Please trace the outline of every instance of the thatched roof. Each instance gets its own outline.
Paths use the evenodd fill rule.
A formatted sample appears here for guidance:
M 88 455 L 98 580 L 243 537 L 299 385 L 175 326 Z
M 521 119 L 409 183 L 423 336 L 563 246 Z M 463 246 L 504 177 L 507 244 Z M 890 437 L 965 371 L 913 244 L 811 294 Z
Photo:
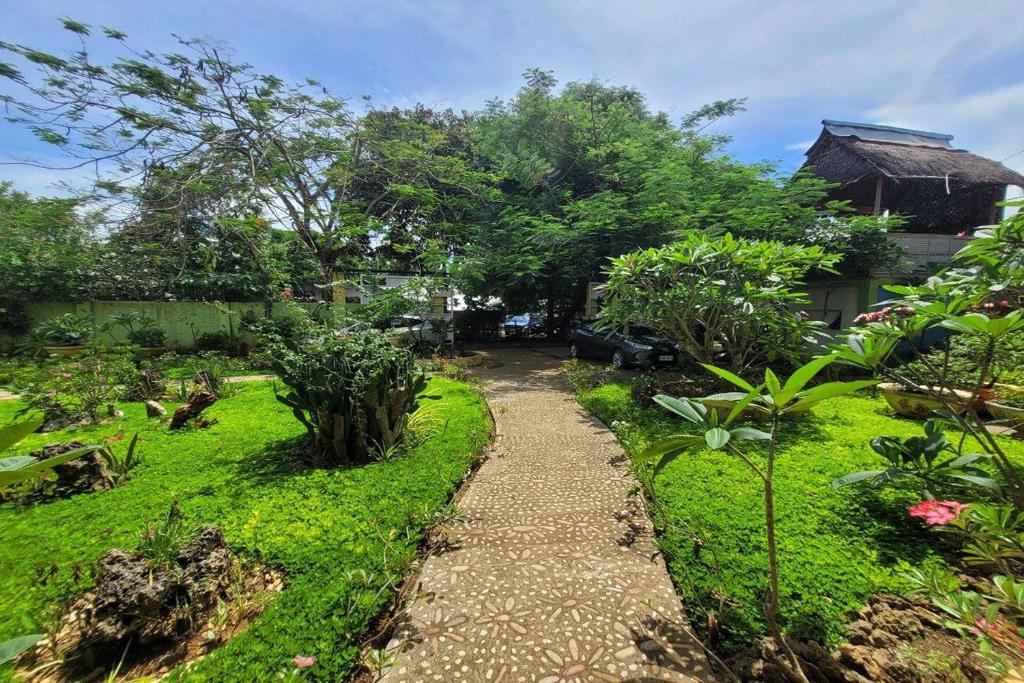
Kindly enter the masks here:
M 897 183 L 906 179 L 934 179 L 940 181 L 954 181 L 966 185 L 1015 185 L 1024 187 L 1024 176 L 994 161 L 951 147 L 952 135 L 866 124 L 840 122 L 825 119 L 822 134 L 808 151 L 805 166 L 824 179 L 846 185 L 867 177 L 883 176 Z

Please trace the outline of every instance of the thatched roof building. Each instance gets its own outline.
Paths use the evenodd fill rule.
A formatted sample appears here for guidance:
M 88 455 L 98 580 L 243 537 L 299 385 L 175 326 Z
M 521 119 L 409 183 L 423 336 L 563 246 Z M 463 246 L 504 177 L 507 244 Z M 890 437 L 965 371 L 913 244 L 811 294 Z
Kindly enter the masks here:
M 838 121 L 826 119 L 819 137 L 806 153 L 804 168 L 823 178 L 840 185 L 830 193 L 833 199 L 849 200 L 856 209 L 867 214 L 891 211 L 908 217 L 906 232 L 942 234 L 955 234 L 982 225 L 994 223 L 1000 218 L 996 203 L 1004 199 L 1007 185 L 1024 187 L 1024 176 L 996 162 L 953 147 L 951 135 L 878 125 Z

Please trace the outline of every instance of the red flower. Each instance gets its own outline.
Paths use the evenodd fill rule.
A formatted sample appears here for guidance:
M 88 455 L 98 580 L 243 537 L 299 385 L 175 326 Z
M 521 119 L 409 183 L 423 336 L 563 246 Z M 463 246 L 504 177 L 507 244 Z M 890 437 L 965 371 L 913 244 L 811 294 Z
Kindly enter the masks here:
M 923 500 L 909 510 L 910 516 L 923 518 L 928 525 L 944 525 L 958 518 L 960 514 L 967 505 L 954 501 Z

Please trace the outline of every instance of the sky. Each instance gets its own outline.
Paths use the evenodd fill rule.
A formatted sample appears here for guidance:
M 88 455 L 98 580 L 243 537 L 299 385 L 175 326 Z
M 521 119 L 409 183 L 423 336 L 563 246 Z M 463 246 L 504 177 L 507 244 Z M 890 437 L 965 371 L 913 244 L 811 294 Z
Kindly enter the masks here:
M 643 1 L 583 0 L 443 0 L 352 2 L 344 0 L 131 0 L 0 0 L 0 40 L 50 51 L 76 48 L 75 37 L 60 27 L 59 16 L 126 31 L 130 45 L 159 51 L 174 49 L 174 35 L 208 37 L 234 49 L 236 59 L 293 81 L 312 76 L 358 104 L 365 94 L 378 106 L 422 104 L 478 111 L 489 98 L 510 98 L 522 84 L 522 71 L 535 66 L 552 70 L 561 82 L 592 79 L 636 87 L 647 96 L 650 107 L 678 120 L 701 105 L 717 99 L 746 96 L 748 111 L 716 124 L 715 132 L 733 136 L 730 152 L 745 161 L 775 160 L 786 170 L 796 170 L 825 118 L 881 123 L 954 134 L 954 144 L 1024 172 L 1024 43 L 1018 30 L 1024 23 L 1024 0 L 864 0 L 854 3 L 772 0 Z M 39 143 L 27 132 L 0 119 L 0 162 L 29 158 L 56 166 L 55 148 Z M 0 165 L 0 178 L 34 194 L 53 194 L 56 181 L 76 181 L 77 174 L 6 164 Z M 97 56 L 117 44 L 98 37 Z M 0 95 L 12 87 L 0 80 Z

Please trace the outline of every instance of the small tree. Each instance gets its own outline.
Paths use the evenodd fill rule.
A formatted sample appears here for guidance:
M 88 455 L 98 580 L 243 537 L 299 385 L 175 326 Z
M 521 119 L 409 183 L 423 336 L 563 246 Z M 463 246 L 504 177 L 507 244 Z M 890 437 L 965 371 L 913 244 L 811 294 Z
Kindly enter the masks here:
M 701 363 L 713 363 L 719 348 L 727 354 L 729 368 L 736 373 L 782 358 L 796 359 L 819 325 L 799 313 L 799 306 L 809 303 L 805 294 L 795 289 L 811 269 L 830 271 L 840 256 L 824 252 L 820 247 L 790 245 L 769 241 L 750 241 L 727 234 L 718 237 L 705 232 L 690 232 L 681 240 L 659 248 L 635 251 L 613 259 L 607 273 L 605 306 L 601 313 L 602 320 L 611 327 L 638 321 L 661 332 Z
M 660 394 L 654 399 L 658 404 L 704 430 L 702 434 L 683 434 L 668 436 L 651 445 L 643 455 L 644 460 L 656 461 L 654 475 L 690 447 L 701 445 L 739 458 L 762 483 L 764 491 L 765 527 L 768 557 L 768 595 L 764 607 L 767 624 L 794 680 L 806 683 L 807 679 L 796 656 L 783 636 L 778 620 L 780 604 L 779 585 L 780 568 L 776 540 L 774 500 L 774 470 L 778 452 L 777 443 L 782 417 L 789 414 L 798 414 L 827 399 L 848 394 L 876 383 L 872 380 L 848 382 L 830 382 L 807 388 L 808 384 L 837 356 L 831 355 L 817 358 L 797 368 L 783 384 L 769 368 L 764 371 L 764 382 L 756 387 L 729 371 L 710 365 L 704 367 L 739 388 L 742 392 L 710 396 L 708 400 L 727 398 L 737 402 L 725 419 L 720 422 L 717 410 L 709 409 L 698 400 L 680 399 Z M 770 432 L 747 427 L 732 425 L 751 405 L 769 414 Z M 754 453 L 736 444 L 751 441 L 767 441 L 766 453 Z

